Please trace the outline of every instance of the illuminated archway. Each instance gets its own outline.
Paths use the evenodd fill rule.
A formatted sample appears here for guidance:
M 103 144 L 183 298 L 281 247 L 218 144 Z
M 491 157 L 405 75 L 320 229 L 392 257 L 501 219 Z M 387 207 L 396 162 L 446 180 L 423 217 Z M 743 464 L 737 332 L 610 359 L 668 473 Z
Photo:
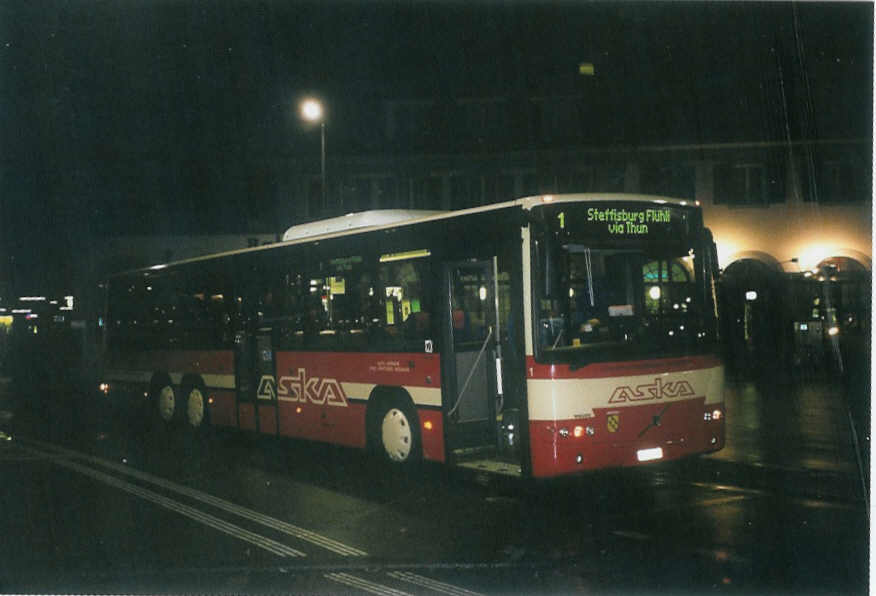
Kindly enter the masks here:
M 741 251 L 734 254 L 727 260 L 728 264 L 724 268 L 725 272 L 734 266 L 746 261 L 754 261 L 762 264 L 777 273 L 781 273 L 783 270 L 781 263 L 774 257 L 770 254 L 762 251 Z

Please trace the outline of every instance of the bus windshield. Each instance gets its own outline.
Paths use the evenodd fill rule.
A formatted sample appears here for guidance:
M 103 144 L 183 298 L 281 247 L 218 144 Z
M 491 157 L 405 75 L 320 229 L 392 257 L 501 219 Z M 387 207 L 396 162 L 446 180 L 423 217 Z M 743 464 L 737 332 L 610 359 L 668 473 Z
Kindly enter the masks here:
M 703 243 L 692 211 L 666 207 L 648 215 L 642 206 L 631 209 L 580 207 L 566 208 L 547 215 L 543 234 L 536 236 L 537 264 L 534 268 L 536 311 L 535 343 L 541 360 L 583 365 L 593 361 L 642 359 L 705 352 L 716 341 L 716 321 L 711 267 L 705 266 L 711 246 Z

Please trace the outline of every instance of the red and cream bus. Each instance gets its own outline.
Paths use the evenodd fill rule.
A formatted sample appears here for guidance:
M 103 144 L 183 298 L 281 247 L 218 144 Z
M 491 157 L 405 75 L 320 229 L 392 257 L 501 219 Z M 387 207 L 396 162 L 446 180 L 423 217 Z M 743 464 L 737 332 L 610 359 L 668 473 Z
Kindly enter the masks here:
M 549 477 L 606 467 L 635 465 L 719 450 L 724 444 L 723 366 L 718 355 L 715 247 L 694 202 L 638 195 L 576 194 L 532 197 L 453 212 L 372 211 L 291 227 L 281 242 L 118 274 L 109 278 L 103 391 L 146 401 L 157 422 L 196 432 L 219 426 L 368 449 L 393 463 L 423 459 L 518 476 Z

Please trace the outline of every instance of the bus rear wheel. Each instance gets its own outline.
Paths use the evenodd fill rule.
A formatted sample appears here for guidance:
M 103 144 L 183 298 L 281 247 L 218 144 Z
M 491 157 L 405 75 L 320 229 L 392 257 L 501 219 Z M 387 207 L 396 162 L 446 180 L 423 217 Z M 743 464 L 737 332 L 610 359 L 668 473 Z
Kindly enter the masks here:
M 160 419 L 166 424 L 171 424 L 175 419 L 177 412 L 177 401 L 175 393 L 171 384 L 166 384 L 157 388 L 154 394 L 155 404 Z
M 188 429 L 197 432 L 203 432 L 207 430 L 210 425 L 208 403 L 205 393 L 204 387 L 199 384 L 195 384 L 183 389 L 184 401 L 184 419 Z

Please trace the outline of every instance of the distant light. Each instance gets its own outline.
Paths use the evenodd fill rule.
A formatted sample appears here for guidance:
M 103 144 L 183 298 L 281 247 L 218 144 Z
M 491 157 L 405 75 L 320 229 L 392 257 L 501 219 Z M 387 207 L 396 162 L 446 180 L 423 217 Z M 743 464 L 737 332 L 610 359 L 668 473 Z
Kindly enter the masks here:
M 659 286 L 652 286 L 649 290 L 649 295 L 653 300 L 657 300 L 659 299 L 661 295 L 661 291 Z
M 32 312 L 31 309 L 13 309 L 11 312 L 14 314 L 28 314 Z
M 165 264 L 157 264 L 159 265 L 154 265 L 148 268 L 151 270 L 158 270 L 166 268 L 168 266 Z
M 828 335 L 833 336 L 835 336 L 839 334 L 839 327 L 835 326 L 833 326 L 828 329 Z
M 32 301 L 44 301 L 47 299 L 43 296 L 24 296 L 19 298 L 19 301 L 25 302 Z
M 542 201 L 545 202 L 552 202 L 554 199 L 555 198 L 551 195 L 545 195 L 542 197 Z
M 481 301 L 485 301 L 487 297 L 487 291 L 486 287 L 482 286 L 479 289 L 479 297 Z
M 806 323 L 801 323 L 799 327 L 800 330 L 803 331 L 808 331 L 808 324 Z
M 316 122 L 322 119 L 323 115 L 323 108 L 321 103 L 314 99 L 307 99 L 301 103 L 301 114 L 304 119 L 312 122 Z
M 587 62 L 583 62 L 579 64 L 578 69 L 579 74 L 583 76 L 595 76 L 595 67 L 593 63 Z
M 751 302 L 757 300 L 758 295 L 756 291 L 752 290 L 750 290 L 746 292 L 745 296 L 746 300 Z

